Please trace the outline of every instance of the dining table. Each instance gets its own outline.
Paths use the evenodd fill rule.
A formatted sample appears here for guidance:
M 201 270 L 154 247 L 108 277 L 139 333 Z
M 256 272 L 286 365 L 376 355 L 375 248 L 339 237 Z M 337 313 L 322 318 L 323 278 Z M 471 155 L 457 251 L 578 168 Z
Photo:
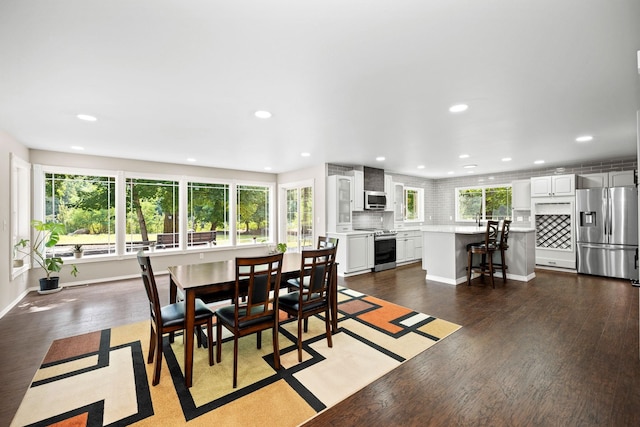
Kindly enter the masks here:
M 194 330 L 195 312 L 195 298 L 201 298 L 206 302 L 221 301 L 233 298 L 234 294 L 236 278 L 235 259 L 229 260 L 172 266 L 168 267 L 170 278 L 169 299 L 171 304 L 177 301 L 178 289 L 184 294 L 185 314 L 184 352 L 184 371 L 185 383 L 187 387 L 192 387 L 193 369 L 194 334 L 185 332 Z M 302 254 L 298 252 L 285 252 L 283 256 L 281 275 L 281 287 L 288 287 L 287 280 L 300 277 Z M 329 290 L 330 316 L 333 334 L 337 329 L 337 264 L 334 265 L 331 275 Z

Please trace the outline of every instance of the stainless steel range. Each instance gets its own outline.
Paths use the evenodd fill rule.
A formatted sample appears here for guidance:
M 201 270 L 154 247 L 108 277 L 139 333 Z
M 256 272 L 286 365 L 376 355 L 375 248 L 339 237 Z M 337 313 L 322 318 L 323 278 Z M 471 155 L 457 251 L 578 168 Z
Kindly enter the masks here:
M 374 272 L 395 268 L 396 266 L 396 236 L 397 232 L 394 230 L 372 229 L 361 229 L 359 230 L 373 232 L 374 236 L 374 255 L 375 259 L 374 268 Z

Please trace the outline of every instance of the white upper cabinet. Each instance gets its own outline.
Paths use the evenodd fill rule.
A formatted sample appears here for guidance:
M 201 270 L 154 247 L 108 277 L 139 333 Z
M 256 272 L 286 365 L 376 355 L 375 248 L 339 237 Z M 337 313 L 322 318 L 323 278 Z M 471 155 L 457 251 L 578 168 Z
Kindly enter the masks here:
M 353 211 L 364 211 L 364 171 L 353 170 L 354 178 L 354 182 Z
M 386 194 L 386 202 L 385 211 L 393 212 L 395 207 L 394 203 L 395 197 L 394 198 L 395 193 L 394 191 L 393 176 L 385 174 L 384 177 L 384 190 Z
M 575 195 L 575 175 L 571 174 L 572 175 L 557 175 L 531 178 L 531 197 L 572 196 L 570 195 Z
M 594 173 L 582 175 L 579 176 L 579 188 L 585 189 L 590 188 L 616 187 L 625 186 L 630 186 L 635 185 L 635 170 L 629 170 L 627 171 L 604 172 L 598 173 Z
M 404 185 L 400 183 L 394 183 L 394 222 L 400 222 L 404 221 Z
M 352 177 L 333 175 L 327 178 L 327 232 L 343 232 L 352 230 L 352 213 L 354 205 L 353 196 L 353 182 Z
M 525 180 L 518 180 L 512 182 L 512 209 L 517 210 L 531 210 L 531 181 L 528 179 Z

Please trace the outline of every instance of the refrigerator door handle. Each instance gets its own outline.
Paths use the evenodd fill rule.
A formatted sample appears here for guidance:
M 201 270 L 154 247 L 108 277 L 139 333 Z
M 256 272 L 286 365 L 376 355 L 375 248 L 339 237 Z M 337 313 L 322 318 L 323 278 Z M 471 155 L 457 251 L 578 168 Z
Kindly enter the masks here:
M 637 271 L 638 267 L 638 248 L 636 248 L 635 255 L 635 268 Z

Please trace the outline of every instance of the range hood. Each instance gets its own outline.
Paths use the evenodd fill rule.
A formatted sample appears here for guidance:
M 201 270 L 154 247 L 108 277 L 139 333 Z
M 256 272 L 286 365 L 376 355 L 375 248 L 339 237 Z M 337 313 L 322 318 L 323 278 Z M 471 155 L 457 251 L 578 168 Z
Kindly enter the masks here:
M 382 169 L 367 167 L 365 165 L 363 169 L 364 173 L 364 191 L 370 191 L 383 192 L 385 191 L 384 184 L 384 170 Z

